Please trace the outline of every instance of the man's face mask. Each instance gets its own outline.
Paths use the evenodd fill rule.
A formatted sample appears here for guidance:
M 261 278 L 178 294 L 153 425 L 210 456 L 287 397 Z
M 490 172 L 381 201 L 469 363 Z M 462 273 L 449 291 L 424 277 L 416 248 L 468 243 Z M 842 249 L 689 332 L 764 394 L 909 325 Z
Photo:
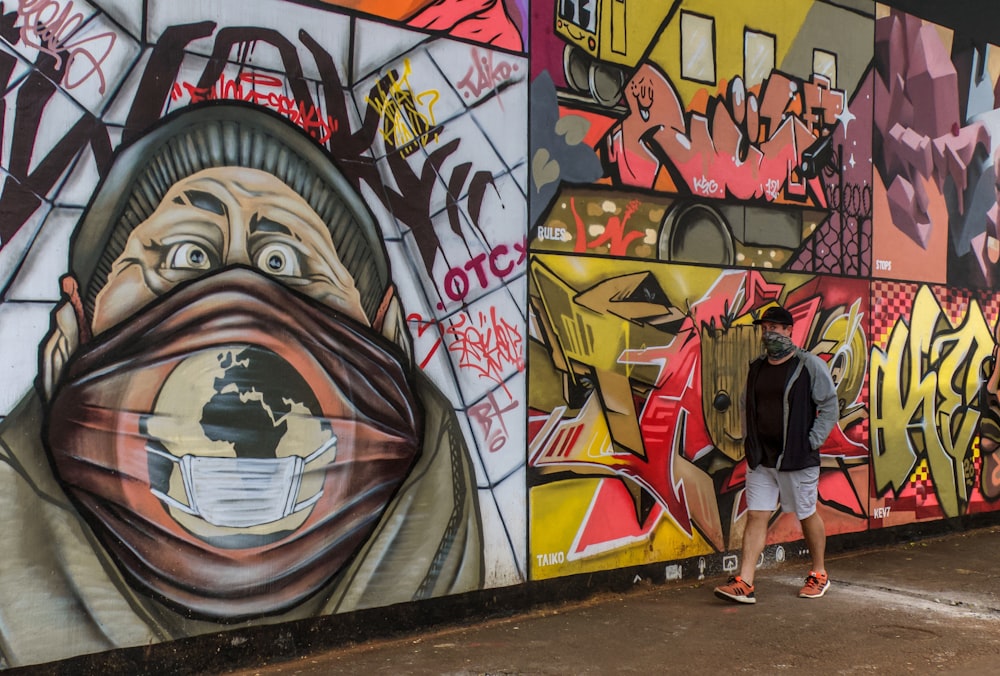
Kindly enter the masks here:
M 132 318 L 80 348 L 69 364 L 47 410 L 46 441 L 58 477 L 115 561 L 134 582 L 176 607 L 205 618 L 228 619 L 278 612 L 295 605 L 327 584 L 368 537 L 420 452 L 421 414 L 398 351 L 377 333 L 248 269 L 236 268 L 202 278 L 160 299 Z
M 775 359 L 779 359 L 789 354 L 793 351 L 795 346 L 790 337 L 774 331 L 764 331 L 762 335 L 762 344 L 768 357 Z

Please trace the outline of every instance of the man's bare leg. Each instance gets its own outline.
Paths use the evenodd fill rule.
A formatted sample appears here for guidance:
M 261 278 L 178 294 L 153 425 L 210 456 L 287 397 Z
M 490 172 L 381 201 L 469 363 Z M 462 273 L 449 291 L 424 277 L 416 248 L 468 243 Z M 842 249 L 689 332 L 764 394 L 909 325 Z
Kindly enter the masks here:
M 767 529 L 771 513 L 767 511 L 751 510 L 747 512 L 747 523 L 744 531 L 742 543 L 742 556 L 740 576 L 746 583 L 752 585 L 758 561 L 765 546 Z
M 818 512 L 814 512 L 812 515 L 800 521 L 805 541 L 810 553 L 812 561 L 812 571 L 816 573 L 825 573 L 825 548 L 826 540 L 825 525 L 821 517 Z

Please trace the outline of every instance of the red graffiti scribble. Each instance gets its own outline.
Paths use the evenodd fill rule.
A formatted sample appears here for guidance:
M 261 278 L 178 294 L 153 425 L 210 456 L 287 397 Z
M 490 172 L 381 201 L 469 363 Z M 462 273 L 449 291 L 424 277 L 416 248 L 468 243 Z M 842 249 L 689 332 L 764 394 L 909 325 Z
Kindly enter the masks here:
M 71 0 L 64 7 L 56 0 L 20 0 L 17 13 L 23 24 L 20 29 L 21 43 L 55 57 L 57 70 L 63 63 L 62 52 L 68 52 L 63 85 L 70 90 L 80 85 L 92 75 L 96 75 L 99 80 L 98 91 L 103 94 L 106 88 L 106 81 L 101 66 L 110 54 L 116 40 L 116 35 L 110 31 L 73 40 L 72 35 L 86 20 L 81 12 L 73 12 L 74 4 Z M 73 66 L 81 60 L 87 62 L 86 69 L 75 79 L 70 78 Z
M 478 312 L 478 325 L 472 324 L 472 319 L 467 315 L 459 315 L 457 322 L 448 327 L 446 332 L 455 338 L 448 346 L 449 351 L 459 354 L 459 366 L 477 371 L 480 377 L 488 378 L 503 385 L 502 372 L 507 364 L 513 365 L 518 371 L 524 371 L 523 350 L 523 339 L 518 328 L 503 318 L 498 316 L 496 308 L 490 308 L 489 314 Z
M 640 204 L 638 200 L 633 200 L 629 202 L 621 219 L 616 215 L 611 215 L 603 228 L 602 233 L 591 242 L 587 242 L 588 236 L 587 229 L 575 206 L 575 199 L 571 199 L 570 203 L 576 227 L 575 253 L 583 253 L 588 249 L 594 249 L 606 245 L 609 249 L 609 253 L 614 256 L 625 256 L 630 243 L 636 239 L 644 237 L 645 233 L 636 231 L 626 232 L 626 226 L 629 220 L 639 208 Z
M 323 116 L 316 105 L 308 106 L 278 91 L 285 85 L 279 77 L 257 73 L 241 73 L 234 79 L 229 79 L 222 75 L 212 87 L 199 87 L 187 82 L 175 83 L 171 94 L 172 100 L 180 100 L 186 93 L 192 103 L 210 100 L 230 99 L 244 101 L 267 107 L 283 115 L 312 136 L 320 143 L 326 143 L 338 129 L 338 121 L 329 115 Z
M 439 329 L 441 337 L 436 340 L 420 364 L 421 369 L 425 368 L 441 344 L 447 340 L 447 350 L 459 355 L 458 367 L 475 371 L 480 378 L 487 378 L 503 386 L 505 393 L 510 396 L 503 379 L 503 371 L 507 365 L 513 365 L 519 372 L 524 370 L 523 348 L 524 340 L 518 327 L 499 316 L 494 306 L 488 313 L 479 311 L 473 321 L 472 315 L 461 314 L 449 324 L 441 321 L 426 320 L 418 313 L 408 315 L 406 321 L 416 323 L 418 338 L 434 325 Z
M 471 48 L 471 59 L 473 63 L 462 80 L 457 83 L 457 88 L 468 90 L 463 93 L 464 98 L 477 97 L 485 91 L 490 90 L 508 80 L 518 69 L 518 65 L 502 61 L 494 64 L 494 55 L 492 51 L 481 52 L 476 48 Z
M 407 316 L 407 322 L 416 324 L 417 336 L 422 337 L 426 331 L 437 326 L 440 330 L 441 323 L 432 319 L 426 320 L 418 313 L 413 313 Z M 424 358 L 419 364 L 421 370 L 425 369 L 428 364 L 442 342 L 442 338 L 439 337 L 430 348 Z
M 494 392 L 490 392 L 486 399 L 468 409 L 469 416 L 478 423 L 483 431 L 487 447 L 490 453 L 498 452 L 506 445 L 509 435 L 503 414 L 517 410 L 518 402 L 509 398 L 510 403 L 505 406 L 501 407 Z

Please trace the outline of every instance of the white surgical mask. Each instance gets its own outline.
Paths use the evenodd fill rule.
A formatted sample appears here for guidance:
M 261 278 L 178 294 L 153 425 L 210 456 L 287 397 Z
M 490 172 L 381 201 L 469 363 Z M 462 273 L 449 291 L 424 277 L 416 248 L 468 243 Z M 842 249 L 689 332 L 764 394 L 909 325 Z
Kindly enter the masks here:
M 325 444 L 305 458 L 294 456 L 278 458 L 208 457 L 189 454 L 179 457 L 150 446 L 148 451 L 178 464 L 189 504 L 185 504 L 155 488 L 150 491 L 159 499 L 182 511 L 201 518 L 214 526 L 245 528 L 274 522 L 310 507 L 322 496 L 322 489 L 304 501 L 295 502 L 307 464 L 332 448 L 336 451 L 337 436 L 333 435 Z

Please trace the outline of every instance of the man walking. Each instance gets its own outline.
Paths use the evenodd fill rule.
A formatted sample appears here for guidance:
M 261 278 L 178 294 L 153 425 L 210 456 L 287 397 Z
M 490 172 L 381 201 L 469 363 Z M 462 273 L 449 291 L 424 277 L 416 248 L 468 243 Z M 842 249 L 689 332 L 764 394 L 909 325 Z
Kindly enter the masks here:
M 754 575 L 758 559 L 764 548 L 770 517 L 779 503 L 783 512 L 794 512 L 799 520 L 812 561 L 812 568 L 798 596 L 805 598 L 818 598 L 824 595 L 830 585 L 824 562 L 826 537 L 824 523 L 816 510 L 818 481 L 820 470 L 819 449 L 837 422 L 839 413 L 836 389 L 825 362 L 818 357 L 795 346 L 791 339 L 793 320 L 792 314 L 780 306 L 771 306 L 754 323 L 761 326 L 765 354 L 750 364 L 745 394 L 746 431 L 744 442 L 747 465 L 746 483 L 747 521 L 744 533 L 740 574 L 714 590 L 715 595 L 724 600 L 751 604 L 756 602 Z

